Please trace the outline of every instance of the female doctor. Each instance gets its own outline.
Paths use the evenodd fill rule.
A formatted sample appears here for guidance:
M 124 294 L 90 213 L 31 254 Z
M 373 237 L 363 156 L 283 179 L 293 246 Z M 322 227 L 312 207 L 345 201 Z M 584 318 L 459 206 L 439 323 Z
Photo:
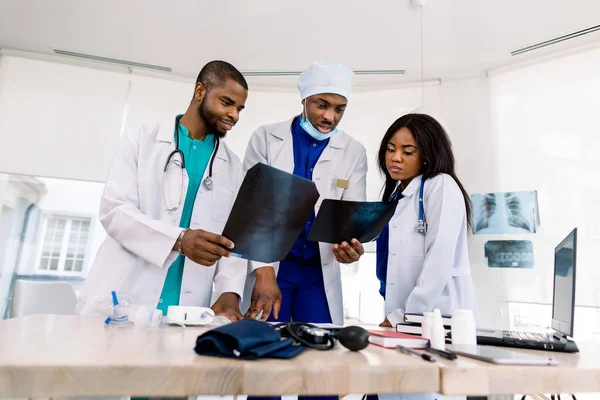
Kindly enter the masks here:
M 455 308 L 474 310 L 476 301 L 474 287 L 470 273 L 467 246 L 467 230 L 471 225 L 470 198 L 454 173 L 454 159 L 449 138 L 440 124 L 432 117 L 422 114 L 408 114 L 394 121 L 382 139 L 378 155 L 379 169 L 385 177 L 383 201 L 399 200 L 394 215 L 377 240 L 377 256 L 376 271 L 380 284 L 380 292 L 385 300 L 385 319 L 379 326 L 392 327 L 403 321 L 404 313 L 422 313 L 438 307 L 443 315 L 451 315 Z M 445 398 L 437 393 L 369 395 L 366 400 L 416 400 L 439 400 Z
M 470 270 L 467 248 L 467 231 L 471 226 L 471 203 L 468 195 L 454 172 L 454 157 L 449 138 L 441 125 L 433 117 L 422 114 L 408 114 L 395 121 L 387 131 L 381 143 L 378 156 L 379 168 L 386 178 L 383 196 L 384 201 L 398 200 L 398 205 L 391 220 L 377 240 L 377 276 L 380 281 L 380 292 L 385 300 L 385 319 L 381 326 L 393 327 L 403 321 L 404 313 L 423 313 L 439 307 L 442 315 L 452 315 L 454 309 L 470 309 L 475 311 L 476 297 Z

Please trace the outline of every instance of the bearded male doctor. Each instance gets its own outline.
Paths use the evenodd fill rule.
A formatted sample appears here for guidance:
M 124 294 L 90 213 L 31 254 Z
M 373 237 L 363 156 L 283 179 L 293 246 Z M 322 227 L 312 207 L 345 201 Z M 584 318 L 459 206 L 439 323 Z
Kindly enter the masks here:
M 189 106 L 183 115 L 174 115 L 166 121 L 154 122 L 130 129 L 123 135 L 111 165 L 101 201 L 99 218 L 108 235 L 100 248 L 80 294 L 76 312 L 85 315 L 97 313 L 94 307 L 100 298 L 110 295 L 112 290 L 130 294 L 135 304 L 161 309 L 164 315 L 170 305 L 185 305 L 209 307 L 214 284 L 218 297 L 212 308 L 217 315 L 222 315 L 233 321 L 242 318 L 239 307 L 245 281 L 247 261 L 229 256 L 235 244 L 221 234 L 243 177 L 241 162 L 222 140 L 238 120 L 247 98 L 248 86 L 242 74 L 232 65 L 223 61 L 212 61 L 204 66 L 198 76 Z

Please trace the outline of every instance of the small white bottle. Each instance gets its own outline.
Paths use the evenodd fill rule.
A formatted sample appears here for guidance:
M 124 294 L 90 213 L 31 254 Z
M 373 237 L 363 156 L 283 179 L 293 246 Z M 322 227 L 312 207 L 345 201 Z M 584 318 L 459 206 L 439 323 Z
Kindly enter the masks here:
M 451 321 L 451 336 L 453 345 L 476 345 L 476 325 L 472 310 L 455 309 Z
M 431 332 L 430 344 L 431 348 L 441 350 L 445 350 L 445 330 L 444 328 L 440 310 L 436 308 L 433 312 L 433 320 Z
M 433 313 L 431 312 L 424 312 L 423 315 L 423 320 L 421 326 L 422 331 L 421 334 L 422 337 L 427 339 L 431 339 L 432 328 L 433 322 Z

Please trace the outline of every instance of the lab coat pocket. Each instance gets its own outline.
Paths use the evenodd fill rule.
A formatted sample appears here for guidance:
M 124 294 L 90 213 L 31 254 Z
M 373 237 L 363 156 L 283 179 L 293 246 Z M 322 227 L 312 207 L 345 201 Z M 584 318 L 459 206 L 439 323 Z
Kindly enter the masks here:
M 212 194 L 211 205 L 211 218 L 217 222 L 226 223 L 230 213 L 233 204 L 234 198 L 235 193 L 227 188 L 216 188 L 216 186 Z
M 405 252 L 405 256 L 416 257 L 425 257 L 425 235 L 416 232 L 416 226 L 415 228 L 415 232 L 410 235 L 406 243 Z

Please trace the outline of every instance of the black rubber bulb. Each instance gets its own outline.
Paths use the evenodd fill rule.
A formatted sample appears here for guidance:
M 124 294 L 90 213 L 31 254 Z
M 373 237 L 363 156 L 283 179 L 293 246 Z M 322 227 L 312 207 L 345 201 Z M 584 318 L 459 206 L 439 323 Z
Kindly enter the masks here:
M 369 333 L 364 328 L 357 326 L 350 326 L 341 329 L 336 336 L 342 346 L 352 351 L 358 351 L 363 349 L 367 347 L 369 343 Z

